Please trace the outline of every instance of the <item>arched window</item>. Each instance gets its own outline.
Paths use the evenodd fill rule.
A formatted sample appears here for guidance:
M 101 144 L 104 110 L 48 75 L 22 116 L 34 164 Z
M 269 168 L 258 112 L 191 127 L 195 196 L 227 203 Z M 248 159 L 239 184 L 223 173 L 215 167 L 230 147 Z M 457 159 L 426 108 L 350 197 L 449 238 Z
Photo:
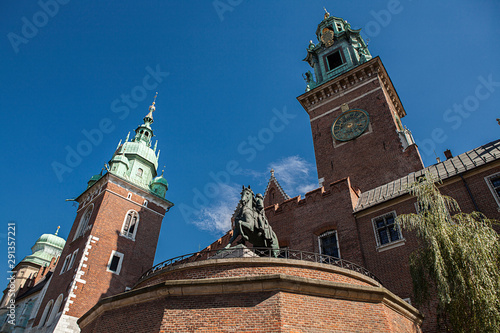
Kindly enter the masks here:
M 63 299 L 63 294 L 60 294 L 56 300 L 56 301 L 53 306 L 49 317 L 48 318 L 46 325 L 48 326 L 49 325 L 53 322 L 58 312 L 59 314 L 62 303 Z
M 143 169 L 141 168 L 140 167 L 137 171 L 136 176 L 141 177 L 142 177 L 143 173 Z
M 121 234 L 122 235 L 133 240 L 135 239 L 135 237 L 137 230 L 139 219 L 139 215 L 136 211 L 132 210 L 128 211 L 125 217 L 122 229 Z
M 80 221 L 78 228 L 76 232 L 73 240 L 83 235 L 85 232 L 88 226 L 89 221 L 91 217 L 93 211 L 94 205 L 92 204 L 87 209 L 83 215 Z
M 44 326 L 46 324 L 47 320 L 52 308 L 54 302 L 52 301 L 54 300 L 50 300 L 46 305 L 46 306 L 42 315 L 39 326 L 40 327 Z

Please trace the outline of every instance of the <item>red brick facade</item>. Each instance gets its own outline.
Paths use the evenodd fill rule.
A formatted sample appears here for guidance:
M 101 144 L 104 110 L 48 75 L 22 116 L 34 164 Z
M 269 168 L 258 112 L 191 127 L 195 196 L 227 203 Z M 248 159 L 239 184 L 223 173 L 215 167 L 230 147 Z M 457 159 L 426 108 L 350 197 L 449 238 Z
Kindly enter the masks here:
M 152 267 L 162 220 L 166 210 L 158 205 L 151 199 L 152 195 L 108 173 L 95 184 L 78 197 L 79 206 L 75 220 L 57 266 L 45 295 L 34 323 L 33 328 L 38 325 L 48 302 L 56 299 L 62 292 L 64 300 L 60 310 L 63 315 L 79 318 L 102 298 L 123 292 L 134 285 L 143 272 Z M 139 217 L 135 239 L 124 237 L 121 233 L 125 217 L 130 210 L 136 211 Z M 109 271 L 108 267 L 113 251 L 123 254 L 119 274 Z M 90 208 L 93 212 L 84 233 L 75 239 L 75 235 L 83 216 Z M 77 254 L 71 269 L 61 272 L 66 257 L 72 255 L 76 250 Z

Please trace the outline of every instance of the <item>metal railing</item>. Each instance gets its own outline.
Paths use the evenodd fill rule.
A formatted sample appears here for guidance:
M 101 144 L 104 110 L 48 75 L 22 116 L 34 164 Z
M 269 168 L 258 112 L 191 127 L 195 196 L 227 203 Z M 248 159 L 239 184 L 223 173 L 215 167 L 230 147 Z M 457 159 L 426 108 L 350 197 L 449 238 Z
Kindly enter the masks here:
M 276 250 L 268 248 L 245 248 L 244 251 L 248 253 L 254 253 L 249 257 L 267 257 L 281 259 L 288 259 L 305 261 L 326 264 L 354 271 L 373 279 L 378 282 L 381 283 L 377 277 L 365 268 L 351 262 L 331 256 L 316 253 L 294 250 L 286 248 Z M 144 273 L 139 280 L 138 283 L 155 273 L 177 265 L 206 260 L 215 259 L 220 259 L 225 257 L 229 257 L 231 253 L 243 249 L 241 248 L 237 249 L 233 248 L 197 252 L 172 258 L 162 262 L 154 266 Z

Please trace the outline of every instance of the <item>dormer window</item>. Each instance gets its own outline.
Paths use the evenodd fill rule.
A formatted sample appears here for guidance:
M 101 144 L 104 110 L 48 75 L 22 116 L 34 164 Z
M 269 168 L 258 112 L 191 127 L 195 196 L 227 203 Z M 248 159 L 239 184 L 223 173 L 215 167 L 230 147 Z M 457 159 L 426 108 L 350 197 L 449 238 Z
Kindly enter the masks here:
M 342 31 L 343 29 L 342 24 L 338 22 L 337 21 L 336 26 L 338 31 Z
M 326 60 L 328 68 L 329 71 L 333 70 L 343 64 L 341 52 L 342 51 L 338 50 L 337 51 L 327 56 L 326 55 Z

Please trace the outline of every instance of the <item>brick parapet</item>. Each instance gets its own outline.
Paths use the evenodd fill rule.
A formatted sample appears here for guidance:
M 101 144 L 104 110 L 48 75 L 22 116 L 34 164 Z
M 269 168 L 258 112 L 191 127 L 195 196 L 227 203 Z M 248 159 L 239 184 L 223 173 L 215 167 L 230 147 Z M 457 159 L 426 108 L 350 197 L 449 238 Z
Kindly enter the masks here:
M 130 317 L 129 323 L 135 323 L 122 332 L 133 332 L 134 325 L 136 330 L 142 328 L 140 321 L 132 318 L 142 318 L 142 311 L 160 311 L 156 319 L 165 332 L 191 331 L 185 328 L 186 322 L 190 323 L 191 329 L 211 326 L 215 320 L 226 328 L 224 320 L 226 308 L 232 309 L 232 328 L 237 322 L 251 318 L 258 323 L 256 330 L 271 332 L 292 332 L 286 327 L 293 326 L 309 327 L 307 321 L 315 316 L 303 316 L 299 319 L 294 318 L 292 309 L 307 303 L 308 314 L 319 310 L 318 315 L 327 310 L 335 320 L 335 325 L 341 325 L 346 318 L 340 318 L 337 314 L 355 318 L 378 321 L 371 323 L 371 328 L 376 327 L 378 332 L 420 332 L 422 317 L 417 310 L 372 280 L 361 276 L 364 281 L 358 284 L 344 283 L 318 279 L 313 272 L 324 273 L 319 264 L 307 263 L 302 269 L 311 271 L 310 277 L 304 277 L 291 270 L 281 274 L 269 274 L 257 276 L 248 271 L 246 276 L 239 276 L 158 281 L 154 285 L 136 288 L 131 291 L 107 298 L 102 300 L 81 318 L 78 322 L 84 333 L 94 329 L 116 331 L 116 316 L 133 310 L 134 315 Z M 283 264 L 283 260 L 268 258 L 239 258 L 214 261 L 210 264 L 217 266 L 231 263 L 236 265 L 250 261 L 266 262 L 277 267 Z M 273 303 L 266 313 L 272 308 L 275 315 L 264 319 L 256 314 L 261 314 L 261 306 L 277 296 L 282 297 L 281 301 Z M 208 261 L 173 269 L 190 270 L 201 265 L 208 267 Z M 352 327 L 344 332 L 369 332 L 358 327 Z M 325 322 L 321 328 L 326 331 L 331 330 L 332 326 Z M 392 327 L 395 323 L 399 323 L 399 331 Z M 248 300 L 251 304 L 233 303 Z M 338 268 L 333 268 L 332 274 L 339 273 Z M 239 311 L 244 307 L 245 318 Z M 302 297 L 302 302 L 292 301 Z M 364 282 L 371 280 L 368 285 Z M 113 318 L 113 322 L 106 319 Z M 352 320 L 345 323 L 352 324 Z

